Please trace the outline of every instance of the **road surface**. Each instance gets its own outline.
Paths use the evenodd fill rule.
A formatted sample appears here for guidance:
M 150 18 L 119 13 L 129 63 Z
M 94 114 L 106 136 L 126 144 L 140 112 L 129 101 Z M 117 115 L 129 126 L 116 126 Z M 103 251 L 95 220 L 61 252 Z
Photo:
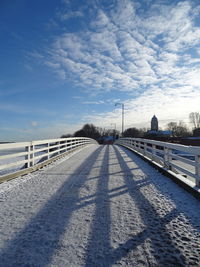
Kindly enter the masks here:
M 109 145 L 105 146 L 91 145 L 67 159 L 60 160 L 39 171 L 0 185 L 0 266 L 57 266 L 83 266 L 88 267 L 103 266 L 200 266 L 200 202 L 169 179 L 164 176 L 130 151 L 122 147 Z

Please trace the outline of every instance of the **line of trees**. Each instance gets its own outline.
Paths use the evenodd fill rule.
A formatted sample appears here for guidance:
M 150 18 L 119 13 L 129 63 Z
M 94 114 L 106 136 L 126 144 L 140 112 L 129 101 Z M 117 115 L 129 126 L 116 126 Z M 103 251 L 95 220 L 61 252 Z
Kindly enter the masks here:
M 192 135 L 192 133 L 189 129 L 186 124 L 181 121 L 178 122 L 180 123 L 175 122 L 171 122 L 167 124 L 167 130 L 171 131 L 172 132 L 172 136 L 175 137 L 184 137 Z
M 191 125 L 192 123 L 193 129 L 193 133 L 190 130 L 187 126 L 186 124 L 181 121 L 178 122 L 180 123 L 175 122 L 171 122 L 167 124 L 167 130 L 170 130 L 172 132 L 172 136 L 177 137 L 182 137 L 191 136 L 193 135 L 194 131 L 200 128 L 200 113 L 198 112 L 192 112 L 189 114 L 189 118 Z
M 192 135 L 191 131 L 188 128 L 182 121 L 177 122 L 172 122 L 168 123 L 166 128 L 165 130 L 169 131 L 173 134 L 170 134 L 174 137 L 184 137 Z M 156 134 L 150 133 L 147 132 L 147 129 L 143 128 L 144 129 L 138 129 L 134 127 L 133 128 L 129 128 L 125 130 L 123 136 L 126 137 L 138 137 L 140 138 L 145 137 L 149 137 L 155 135 L 156 137 Z
M 67 134 L 60 136 L 63 138 L 75 136 L 73 137 L 88 137 L 92 138 L 96 140 L 99 140 L 104 137 L 109 136 L 119 136 L 119 131 L 116 130 L 106 129 L 99 127 L 94 126 L 96 125 L 90 124 L 85 124 L 81 129 L 77 131 L 73 134 Z M 192 133 L 184 122 L 180 121 L 178 123 L 176 122 L 169 122 L 165 130 L 171 131 L 173 137 L 181 137 L 192 136 Z M 147 129 L 145 128 L 138 129 L 134 127 L 125 130 L 123 134 L 124 137 L 136 137 L 141 138 L 147 136 Z M 193 133 L 196 133 L 196 135 L 200 135 L 200 113 L 196 112 L 193 112 L 189 114 L 190 123 L 192 124 L 193 128 Z
M 144 137 L 146 132 L 147 132 L 147 129 L 146 128 L 142 128 L 138 129 L 134 127 L 130 128 L 129 128 L 124 131 L 123 136 L 126 137 L 131 137 L 140 138 Z
M 65 134 L 61 136 L 61 138 L 74 137 L 87 137 L 92 138 L 99 141 L 101 138 L 109 136 L 119 136 L 119 131 L 116 130 L 106 129 L 99 127 L 94 126 L 96 125 L 90 124 L 85 124 L 81 129 L 75 132 L 73 133 L 75 134 Z

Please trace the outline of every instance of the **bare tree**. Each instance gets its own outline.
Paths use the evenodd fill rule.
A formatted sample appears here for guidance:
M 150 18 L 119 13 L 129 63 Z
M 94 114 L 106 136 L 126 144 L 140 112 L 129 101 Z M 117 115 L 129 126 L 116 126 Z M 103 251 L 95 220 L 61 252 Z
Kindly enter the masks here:
M 92 124 L 86 124 L 82 127 L 83 128 L 79 130 L 74 133 L 74 136 L 77 137 L 89 137 L 97 140 L 101 136 L 99 132 L 97 127 Z
M 171 131 L 173 136 L 176 137 L 185 137 L 190 135 L 190 132 L 185 124 L 181 121 L 178 122 L 180 123 L 175 122 L 171 122 L 167 124 L 167 129 Z
M 76 137 L 89 137 L 94 139 L 100 142 L 102 141 L 102 138 L 104 138 L 108 136 L 112 136 L 116 138 L 118 135 L 119 137 L 119 131 L 115 130 L 107 129 L 99 127 L 94 126 L 96 125 L 90 124 L 85 124 L 81 129 L 75 132 L 73 136 Z
M 198 112 L 191 112 L 189 115 L 190 122 L 193 124 L 194 128 L 194 129 L 199 128 L 200 128 L 200 113 Z
M 175 122 L 169 122 L 167 125 L 167 130 L 171 131 L 174 136 L 173 132 L 174 133 L 177 126 L 177 123 Z
M 130 128 L 129 128 L 124 131 L 123 137 L 142 137 L 144 136 L 144 132 L 147 132 L 143 129 L 138 129 L 134 127 Z

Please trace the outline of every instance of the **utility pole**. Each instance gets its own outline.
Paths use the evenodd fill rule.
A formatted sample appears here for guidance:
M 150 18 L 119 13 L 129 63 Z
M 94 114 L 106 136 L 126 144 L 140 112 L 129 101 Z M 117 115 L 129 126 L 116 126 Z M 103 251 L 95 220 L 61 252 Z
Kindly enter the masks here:
M 124 103 L 116 103 L 115 106 L 121 105 L 122 109 L 122 136 L 123 138 L 124 128 Z

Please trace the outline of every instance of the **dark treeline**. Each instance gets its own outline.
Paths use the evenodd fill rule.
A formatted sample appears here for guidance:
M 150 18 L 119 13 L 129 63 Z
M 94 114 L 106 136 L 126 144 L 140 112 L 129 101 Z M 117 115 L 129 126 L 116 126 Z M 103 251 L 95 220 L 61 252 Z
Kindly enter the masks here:
M 130 128 L 129 128 L 124 131 L 123 136 L 124 137 L 131 137 L 140 138 L 145 137 L 145 135 L 147 131 L 147 129 L 145 128 L 138 129 L 134 127 Z
M 181 121 L 177 122 L 169 122 L 164 130 L 166 130 L 170 131 L 170 135 L 164 137 L 161 132 L 163 131 L 160 131 L 160 132 L 162 136 L 159 136 L 159 131 L 155 135 L 149 134 L 149 133 L 148 129 L 144 128 L 138 129 L 134 127 L 129 128 L 124 131 L 123 136 L 124 137 L 146 138 L 155 139 L 162 137 L 163 138 L 169 140 L 174 138 L 174 140 L 179 140 L 179 138 L 183 138 L 191 136 L 200 136 L 200 114 L 197 112 L 193 112 L 189 114 L 189 118 L 191 123 L 193 127 L 193 132 L 189 129 L 185 123 Z M 119 131 L 112 129 L 107 129 L 99 127 L 94 126 L 96 125 L 90 124 L 85 124 L 81 129 L 77 131 L 72 134 L 65 134 L 61 136 L 62 138 L 73 137 L 87 137 L 92 138 L 100 142 L 100 143 L 107 137 L 112 136 L 114 140 L 115 139 L 119 137 L 120 133 Z
M 96 127 L 95 125 L 91 124 L 85 124 L 81 129 L 75 132 L 73 133 L 75 134 L 65 134 L 61 136 L 61 138 L 74 137 L 87 137 L 92 138 L 98 141 L 100 141 L 102 138 L 110 136 L 118 137 L 119 135 L 119 131 L 112 129 L 114 130 L 109 129 L 105 129 L 100 127 Z

